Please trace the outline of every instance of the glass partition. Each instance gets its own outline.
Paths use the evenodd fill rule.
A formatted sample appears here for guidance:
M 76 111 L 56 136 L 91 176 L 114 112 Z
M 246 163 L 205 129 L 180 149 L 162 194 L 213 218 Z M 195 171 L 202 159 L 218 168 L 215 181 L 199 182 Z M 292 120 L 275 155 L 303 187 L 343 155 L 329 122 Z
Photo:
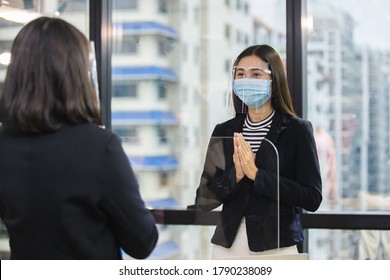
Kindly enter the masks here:
M 322 174 L 324 199 L 320 210 L 377 211 L 390 211 L 390 187 L 389 183 L 390 145 L 389 125 L 390 115 L 390 81 L 389 76 L 390 36 L 386 29 L 390 22 L 388 15 L 389 2 L 384 0 L 372 2 L 348 0 L 342 1 L 316 0 L 307 0 L 307 24 L 302 32 L 307 32 L 307 118 L 312 121 L 314 127 Z M 382 254 L 363 254 L 363 246 L 369 247 L 387 238 L 387 232 L 379 233 L 361 231 L 353 236 L 347 232 L 334 233 L 324 230 L 310 230 L 309 254 L 314 258 L 329 259 L 370 258 L 389 258 Z M 358 240 L 359 246 L 356 244 L 348 249 L 357 251 L 345 254 L 351 239 Z

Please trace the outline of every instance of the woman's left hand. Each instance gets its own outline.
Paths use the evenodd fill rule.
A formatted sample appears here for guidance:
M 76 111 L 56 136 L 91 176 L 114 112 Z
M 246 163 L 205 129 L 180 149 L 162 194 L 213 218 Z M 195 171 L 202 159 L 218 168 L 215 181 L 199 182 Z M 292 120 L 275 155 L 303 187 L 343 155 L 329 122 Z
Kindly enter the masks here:
M 258 169 L 255 164 L 255 155 L 252 150 L 248 142 L 247 143 L 240 132 L 236 137 L 237 137 L 237 153 L 239 157 L 241 165 L 241 167 L 246 176 L 250 179 L 254 181 L 256 176 Z

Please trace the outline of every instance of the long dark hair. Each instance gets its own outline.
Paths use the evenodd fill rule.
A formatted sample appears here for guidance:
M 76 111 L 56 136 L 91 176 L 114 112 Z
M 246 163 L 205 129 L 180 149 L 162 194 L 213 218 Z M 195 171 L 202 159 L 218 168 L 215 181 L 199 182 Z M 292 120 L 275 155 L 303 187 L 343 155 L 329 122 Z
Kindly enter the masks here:
M 34 132 L 53 131 L 58 129 L 65 123 L 77 124 L 82 123 L 100 123 L 100 112 L 95 91 L 89 77 L 89 56 L 90 46 L 88 40 L 77 28 L 63 20 L 58 18 L 41 17 L 32 21 L 22 28 L 14 40 L 11 51 L 11 61 L 8 68 L 3 90 L 0 96 L 0 120 L 5 128 L 26 132 Z
M 296 116 L 296 114 L 293 106 L 283 63 L 279 55 L 273 48 L 268 45 L 255 45 L 249 47 L 242 51 L 235 61 L 233 66 L 237 66 L 240 60 L 244 57 L 255 55 L 257 56 L 269 64 L 269 69 L 272 73 L 272 96 L 271 103 L 273 108 L 278 111 L 286 114 L 292 116 Z M 241 100 L 232 93 L 234 105 L 235 110 L 237 113 L 242 112 L 242 106 L 244 105 Z

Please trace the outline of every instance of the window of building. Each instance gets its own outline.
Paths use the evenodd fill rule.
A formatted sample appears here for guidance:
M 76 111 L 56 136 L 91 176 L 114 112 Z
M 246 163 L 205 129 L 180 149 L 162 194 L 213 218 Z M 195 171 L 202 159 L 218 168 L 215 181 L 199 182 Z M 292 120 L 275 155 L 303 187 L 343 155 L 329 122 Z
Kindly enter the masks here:
M 236 7 L 237 11 L 241 10 L 242 4 L 241 0 L 236 0 Z
M 172 50 L 174 43 L 175 42 L 171 39 L 166 37 L 159 36 L 158 39 L 158 51 L 159 55 L 163 56 L 167 56 Z
M 113 53 L 132 54 L 136 54 L 138 53 L 139 43 L 139 36 L 124 36 L 119 40 L 114 40 L 113 43 Z
M 63 1 L 59 1 L 58 4 L 57 8 L 55 12 L 56 15 L 61 15 L 65 13 L 80 12 L 86 12 L 87 7 L 86 2 L 85 0 L 76 1 L 72 1 L 64 0 Z M 35 7 L 33 2 L 31 1 L 23 1 L 27 3 L 32 3 L 31 6 L 31 7 Z
M 164 144 L 168 143 L 168 138 L 167 131 L 166 127 L 160 125 L 158 126 L 157 127 L 158 141 L 160 144 Z
M 165 14 L 168 12 L 168 0 L 158 0 L 159 8 L 159 12 Z
M 188 4 L 187 2 L 183 2 L 182 5 L 182 19 L 185 20 L 183 21 L 188 20 Z
M 228 24 L 226 24 L 225 27 L 225 38 L 229 41 L 231 38 L 231 26 Z
M 199 64 L 200 56 L 200 48 L 199 46 L 195 46 L 194 49 L 194 64 Z
M 0 41 L 0 54 L 6 51 L 9 52 L 10 52 L 12 45 L 12 41 Z
M 159 184 L 161 187 L 165 187 L 169 185 L 169 174 L 168 172 L 160 171 L 159 174 Z
M 183 62 L 187 61 L 188 57 L 188 47 L 186 43 L 184 41 L 182 44 L 181 50 L 182 60 Z
M 138 144 L 140 143 L 139 134 L 139 128 L 135 126 L 125 126 L 127 127 L 119 126 L 114 126 L 113 131 L 116 134 L 120 137 L 121 137 L 123 143 L 132 144 Z
M 137 91 L 138 85 L 136 84 L 114 84 L 113 87 L 113 93 L 112 91 L 113 98 L 128 97 L 133 98 L 137 98 Z
M 245 3 L 244 6 L 244 12 L 247 16 L 249 13 L 249 7 L 248 3 Z
M 236 32 L 236 36 L 237 44 L 241 44 L 242 40 L 242 34 L 238 29 Z
M 199 24 L 199 19 L 200 21 L 199 15 L 200 15 L 199 11 L 199 7 L 197 6 L 195 7 L 194 8 L 194 22 L 195 24 Z
M 167 86 L 164 82 L 160 81 L 159 80 L 157 85 L 158 89 L 158 100 L 165 100 L 167 97 Z
M 181 101 L 183 104 L 187 104 L 188 100 L 188 86 L 184 85 L 182 85 L 181 90 Z
M 227 59 L 226 61 L 225 59 L 225 65 L 224 63 L 225 67 L 225 71 L 226 73 L 230 73 L 232 69 L 232 61 L 231 59 Z
M 127 1 L 119 0 L 114 0 L 113 5 L 113 9 L 118 10 L 134 10 L 138 9 L 138 1 L 140 0 L 125 0 Z

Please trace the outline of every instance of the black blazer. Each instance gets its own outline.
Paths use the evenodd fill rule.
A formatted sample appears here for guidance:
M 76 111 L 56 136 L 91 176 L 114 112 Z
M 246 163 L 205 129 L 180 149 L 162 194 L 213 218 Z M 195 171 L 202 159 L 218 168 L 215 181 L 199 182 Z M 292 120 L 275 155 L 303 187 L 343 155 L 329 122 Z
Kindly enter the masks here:
M 322 202 L 320 170 L 312 126 L 309 121 L 275 112 L 274 118 L 269 132 L 266 137 L 276 146 L 279 155 L 280 175 L 279 189 L 280 209 L 280 223 L 278 227 L 277 179 L 277 161 L 276 152 L 271 144 L 263 140 L 256 154 L 255 164 L 259 169 L 254 182 L 246 177 L 236 184 L 235 171 L 233 160 L 233 139 L 234 132 L 242 132 L 244 122 L 246 115 L 240 113 L 234 118 L 216 126 L 210 140 L 200 184 L 197 190 L 196 204 L 202 211 L 210 211 L 223 204 L 221 216 L 212 239 L 212 243 L 230 248 L 236 235 L 242 217 L 246 217 L 246 225 L 249 249 L 255 252 L 277 248 L 278 244 L 277 231 L 280 226 L 280 247 L 289 246 L 303 242 L 303 231 L 300 218 L 301 208 L 311 211 L 316 211 Z
M 81 125 L 64 125 L 60 130 L 51 133 L 31 134 L 13 133 L 0 129 L 0 213 L 9 233 L 12 259 L 121 259 L 121 249 L 134 258 L 146 258 L 153 250 L 159 237 L 153 216 L 146 208 L 140 196 L 138 184 L 120 142 L 116 135 L 93 124 L 83 124 Z

